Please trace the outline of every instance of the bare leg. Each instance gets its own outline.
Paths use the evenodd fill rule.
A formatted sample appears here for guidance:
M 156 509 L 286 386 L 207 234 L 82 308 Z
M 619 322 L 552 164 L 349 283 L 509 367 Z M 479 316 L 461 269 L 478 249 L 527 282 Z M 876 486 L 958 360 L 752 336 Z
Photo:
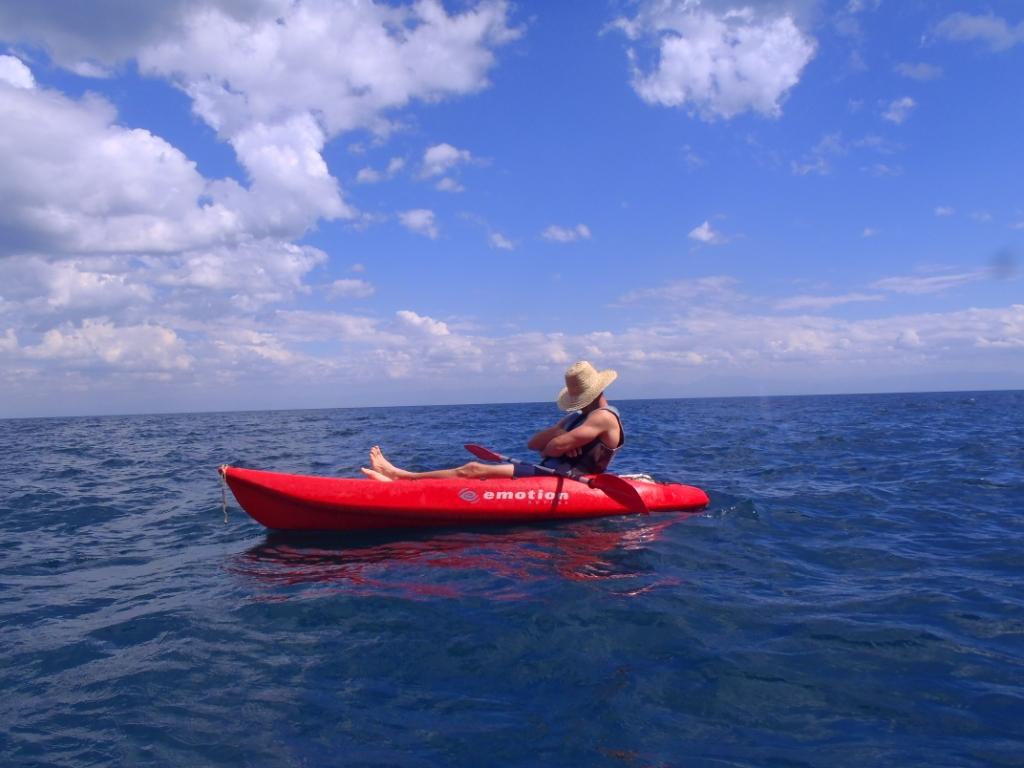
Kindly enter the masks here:
M 488 465 L 477 462 L 471 462 L 456 468 L 438 470 L 423 472 L 411 472 L 397 467 L 385 458 L 379 446 L 373 446 L 369 453 L 371 468 L 362 470 L 367 476 L 377 480 L 418 479 L 471 478 L 479 479 L 490 478 L 511 478 L 513 474 L 513 465 L 509 464 Z

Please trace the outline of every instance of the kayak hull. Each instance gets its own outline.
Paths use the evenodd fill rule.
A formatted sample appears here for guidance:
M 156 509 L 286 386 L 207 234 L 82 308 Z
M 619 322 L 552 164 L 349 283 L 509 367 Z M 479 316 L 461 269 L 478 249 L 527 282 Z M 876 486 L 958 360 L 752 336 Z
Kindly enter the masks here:
M 373 531 L 418 528 L 441 528 L 465 526 L 534 524 L 548 521 L 582 519 L 633 513 L 609 496 L 582 483 L 557 477 L 535 477 L 516 479 L 432 479 L 383 482 L 370 479 L 334 478 L 286 474 L 225 466 L 221 473 L 241 507 L 256 521 L 273 530 Z M 631 481 L 651 511 L 696 510 L 709 504 L 705 491 L 688 485 Z

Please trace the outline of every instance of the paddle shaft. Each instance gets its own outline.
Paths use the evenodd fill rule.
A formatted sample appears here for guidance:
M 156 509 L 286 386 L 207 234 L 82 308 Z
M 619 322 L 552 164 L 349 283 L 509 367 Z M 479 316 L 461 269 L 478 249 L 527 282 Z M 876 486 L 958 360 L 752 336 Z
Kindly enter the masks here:
M 500 454 L 475 444 L 465 444 L 465 448 L 479 458 L 486 460 L 529 466 L 541 474 L 565 478 L 585 484 L 589 487 L 602 491 L 632 511 L 648 514 L 649 512 L 643 499 L 634 487 L 618 476 L 601 473 L 588 478 L 573 470 L 559 471 L 553 468 L 527 462 Z

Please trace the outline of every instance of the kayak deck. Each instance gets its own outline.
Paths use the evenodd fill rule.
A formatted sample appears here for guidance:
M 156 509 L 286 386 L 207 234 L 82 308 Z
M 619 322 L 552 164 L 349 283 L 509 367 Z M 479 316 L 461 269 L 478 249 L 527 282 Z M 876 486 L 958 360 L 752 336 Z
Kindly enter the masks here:
M 628 514 L 632 512 L 601 491 L 561 477 L 535 477 L 515 479 L 438 479 L 382 481 L 359 478 L 334 478 L 287 474 L 226 466 L 220 471 L 241 507 L 257 522 L 273 530 L 377 531 L 395 529 L 522 524 Z M 700 509 L 709 503 L 705 491 L 692 486 L 629 480 L 651 511 Z

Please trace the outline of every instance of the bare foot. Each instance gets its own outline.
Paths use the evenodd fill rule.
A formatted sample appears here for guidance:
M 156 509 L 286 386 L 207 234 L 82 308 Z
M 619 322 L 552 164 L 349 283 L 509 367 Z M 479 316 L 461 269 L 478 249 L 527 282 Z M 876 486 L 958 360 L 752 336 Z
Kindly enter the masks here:
M 375 445 L 370 449 L 369 456 L 372 470 L 377 472 L 392 480 L 401 478 L 408 473 L 396 467 L 389 461 L 385 458 L 379 446 Z
M 369 478 L 379 481 L 389 482 L 393 479 L 375 470 L 362 467 L 364 468 L 360 468 L 361 472 Z

